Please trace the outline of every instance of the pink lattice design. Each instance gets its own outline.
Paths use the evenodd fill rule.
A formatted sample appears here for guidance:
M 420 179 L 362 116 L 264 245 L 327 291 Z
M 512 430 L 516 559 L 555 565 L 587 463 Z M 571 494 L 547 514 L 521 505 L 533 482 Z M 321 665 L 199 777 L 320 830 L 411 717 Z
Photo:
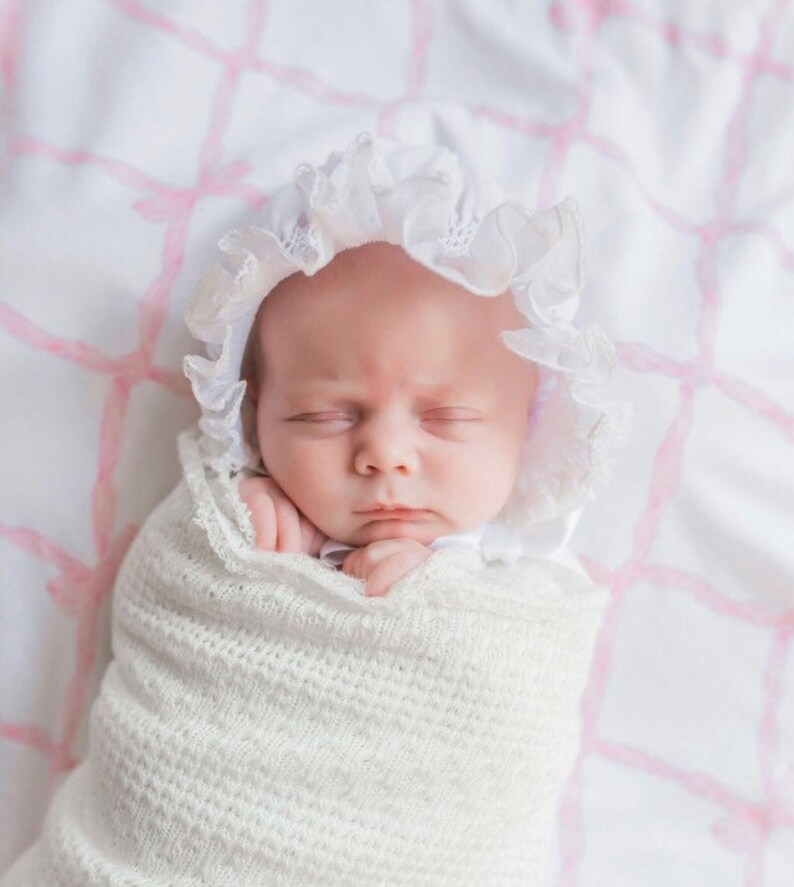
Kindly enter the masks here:
M 223 230 L 229 210 L 254 213 L 266 203 L 269 184 L 288 172 L 303 138 L 314 135 L 312 160 L 364 126 L 408 139 L 424 129 L 445 127 L 464 142 L 499 146 L 493 170 L 536 192 L 538 208 L 553 203 L 568 189 L 580 197 L 597 242 L 603 194 L 587 200 L 591 169 L 637 210 L 619 221 L 686 242 L 694 257 L 677 275 L 686 296 L 662 305 L 638 294 L 648 319 L 632 327 L 616 294 L 622 287 L 607 251 L 594 251 L 593 313 L 611 330 L 632 329 L 637 338 L 619 338 L 618 350 L 639 407 L 635 457 L 585 520 L 577 540 L 592 578 L 612 592 L 583 706 L 583 748 L 560 805 L 556 886 L 623 884 L 771 886 L 790 883 L 794 856 L 794 714 L 792 569 L 790 497 L 781 511 L 767 495 L 786 479 L 790 495 L 794 412 L 780 398 L 791 393 L 791 338 L 768 354 L 769 365 L 788 373 L 787 389 L 728 342 L 723 318 L 748 296 L 729 279 L 736 244 L 760 244 L 766 287 L 791 297 L 794 248 L 785 230 L 794 201 L 754 206 L 742 184 L 762 182 L 768 146 L 757 138 L 753 114 L 770 109 L 760 90 L 769 82 L 785 90 L 789 107 L 773 109 L 792 127 L 791 15 L 784 0 L 766 4 L 750 51 L 716 17 L 708 30 L 682 24 L 681 16 L 639 0 L 561 0 L 511 26 L 507 6 L 411 0 L 400 13 L 411 41 L 404 56 L 385 47 L 382 61 L 402 77 L 402 95 L 385 97 L 374 75 L 355 90 L 335 82 L 334 53 L 344 53 L 344 34 L 357 25 L 354 9 L 310 67 L 274 61 L 266 49 L 269 16 L 288 7 L 252 0 L 242 10 L 223 4 L 226 16 L 243 16 L 221 39 L 191 23 L 190 4 L 167 7 L 130 0 L 110 0 L 101 7 L 119 33 L 144 34 L 202 64 L 216 85 L 206 98 L 205 129 L 187 134 L 198 169 L 181 164 L 179 185 L 160 175 L 151 154 L 119 145 L 119 156 L 95 150 L 90 135 L 67 145 L 37 132 L 38 117 L 25 114 L 26 57 L 58 4 L 0 4 L 0 70 L 6 93 L 1 122 L 8 139 L 0 170 L 10 188 L 24 165 L 36 162 L 73 175 L 87 168 L 128 193 L 125 209 L 155 228 L 160 245 L 159 266 L 137 302 L 137 348 L 112 355 L 86 339 L 61 335 L 10 298 L 0 303 L 0 324 L 5 336 L 50 374 L 59 362 L 106 383 L 96 401 L 98 438 L 88 499 L 94 558 L 76 557 L 62 541 L 72 514 L 63 503 L 62 533 L 47 519 L 16 520 L 24 512 L 10 495 L 2 500 L 0 540 L 14 552 L 47 565 L 49 579 L 31 573 L 30 597 L 45 594 L 71 627 L 59 711 L 30 700 L 31 718 L 15 717 L 0 699 L 0 737 L 10 762 L 24 752 L 48 763 L 48 790 L 31 801 L 23 779 L 6 789 L 6 808 L 27 808 L 6 838 L 4 864 L 35 837 L 52 791 L 81 756 L 87 713 L 109 653 L 97 641 L 108 615 L 102 611 L 118 566 L 147 508 L 135 505 L 135 522 L 118 523 L 135 485 L 118 486 L 125 443 L 134 451 L 144 437 L 129 424 L 133 394 L 150 387 L 183 401 L 185 425 L 191 400 L 166 328 L 176 328 L 190 280 L 190 252 L 204 242 L 194 229 Z M 660 185 L 636 124 L 622 119 L 605 135 L 613 95 L 601 75 L 613 62 L 632 63 L 627 47 L 648 47 L 671 65 L 693 65 L 693 88 L 725 83 L 725 116 L 701 127 L 696 147 L 712 137 L 719 162 L 690 189 Z M 745 533 L 724 557 L 690 550 L 681 527 L 697 516 L 698 472 L 709 466 L 709 430 L 727 411 L 733 437 L 758 440 L 764 489 L 750 499 L 770 526 L 726 522 Z M 272 117 L 264 156 L 244 115 L 254 113 L 247 89 L 261 89 L 274 110 L 290 108 L 287 123 Z M 564 103 L 543 103 L 548 45 L 564 47 Z M 664 331 L 652 345 L 665 310 L 693 317 L 692 347 Z M 654 834 L 663 831 L 669 848 L 704 847 L 697 868 L 670 862 Z M 714 519 L 698 539 L 716 549 L 732 536 Z M 709 758 L 711 735 L 725 724 L 734 744 Z M 473 73 L 449 54 L 462 41 L 461 53 L 492 64 Z M 152 502 L 165 493 L 171 476 L 146 479 Z M 707 489 L 704 500 L 729 513 L 731 496 Z M 673 709 L 655 726 L 651 720 L 667 699 L 682 706 L 680 724 Z M 712 445 L 715 461 L 739 453 L 722 437 Z M 70 36 L 88 42 L 87 12 Z M 677 173 L 679 157 L 661 151 L 657 160 Z M 539 174 L 529 182 L 518 166 L 528 157 Z M 25 675 L 29 688 L 48 675 Z M 658 393 L 658 401 L 644 414 L 643 403 Z M 521 111 L 531 91 L 532 116 Z M 2 645 L 16 642 L 3 626 Z M 615 835 L 611 858 L 602 848 Z M 631 803 L 634 830 L 624 822 Z M 41 668 L 31 652 L 27 668 Z M 637 248 L 643 238 L 626 233 Z M 707 647 L 715 635 L 724 646 Z

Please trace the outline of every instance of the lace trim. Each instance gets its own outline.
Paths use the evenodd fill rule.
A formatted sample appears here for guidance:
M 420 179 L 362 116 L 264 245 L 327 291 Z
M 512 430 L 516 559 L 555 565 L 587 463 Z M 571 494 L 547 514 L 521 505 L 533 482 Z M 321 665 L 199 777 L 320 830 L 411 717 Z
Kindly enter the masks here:
M 303 265 L 313 260 L 317 256 L 319 245 L 319 238 L 317 230 L 310 224 L 306 214 L 302 213 L 298 220 L 294 229 L 288 233 L 288 239 L 280 242 L 282 250 L 291 257 L 296 264 Z
M 337 571 L 310 555 L 258 551 L 240 532 L 223 505 L 231 505 L 236 515 L 247 510 L 241 500 L 232 504 L 240 482 L 224 483 L 202 462 L 197 431 L 189 429 L 178 435 L 178 449 L 184 480 L 190 492 L 194 509 L 193 521 L 205 534 L 210 546 L 230 573 L 252 577 L 273 575 L 273 570 L 283 571 L 286 582 L 292 572 L 313 579 L 317 585 L 312 593 L 319 598 L 330 596 L 354 603 L 358 607 L 385 611 L 404 610 L 414 595 L 420 595 L 425 603 L 431 602 L 440 608 L 475 614 L 485 612 L 505 618 L 538 619 L 547 608 L 570 607 L 570 621 L 588 620 L 605 606 L 609 595 L 568 567 L 539 559 L 523 559 L 518 566 L 484 565 L 478 553 L 471 548 L 453 547 L 435 550 L 429 559 L 411 573 L 411 582 L 396 585 L 385 598 L 369 598 L 364 595 L 364 583 Z M 478 573 L 482 577 L 481 587 L 472 592 L 471 583 L 462 580 Z M 461 577 L 461 588 L 450 587 L 450 580 L 458 573 Z

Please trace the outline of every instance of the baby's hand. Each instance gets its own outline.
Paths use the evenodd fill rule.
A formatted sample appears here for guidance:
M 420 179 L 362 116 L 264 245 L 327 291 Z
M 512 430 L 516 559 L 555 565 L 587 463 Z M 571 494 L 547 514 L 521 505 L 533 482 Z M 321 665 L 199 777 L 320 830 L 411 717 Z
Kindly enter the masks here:
M 430 557 L 433 551 L 418 541 L 407 539 L 389 539 L 377 541 L 351 552 L 342 565 L 343 572 L 354 577 L 367 580 L 366 596 L 385 596 L 393 585 Z
M 328 537 L 324 534 L 302 514 L 273 479 L 261 477 L 251 477 L 241 481 L 239 487 L 240 496 L 249 508 L 256 535 L 255 544 L 258 549 L 269 551 L 306 553 L 316 557 Z

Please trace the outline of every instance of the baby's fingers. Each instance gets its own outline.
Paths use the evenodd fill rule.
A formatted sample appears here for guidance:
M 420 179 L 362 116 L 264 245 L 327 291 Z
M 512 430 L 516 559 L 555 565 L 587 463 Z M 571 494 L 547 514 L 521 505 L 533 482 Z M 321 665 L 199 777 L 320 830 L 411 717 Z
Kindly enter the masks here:
M 277 534 L 276 550 L 280 552 L 291 552 L 300 553 L 302 549 L 302 537 L 298 510 L 291 500 L 283 496 L 273 496 L 275 507 Z
M 251 513 L 252 524 L 255 531 L 255 546 L 259 549 L 271 551 L 275 549 L 277 541 L 277 523 L 275 505 L 268 491 L 267 485 L 263 484 L 259 478 L 250 478 L 242 481 L 239 487 L 239 493 Z
M 255 544 L 258 549 L 270 551 L 318 554 L 327 537 L 298 511 L 297 507 L 272 478 L 254 477 L 241 480 L 239 487 L 240 496 L 249 508 L 255 533 Z
M 353 549 L 345 558 L 342 564 L 342 570 L 345 574 L 355 578 L 365 579 L 369 572 L 362 561 L 361 553 L 364 549 Z
M 396 553 L 384 558 L 372 569 L 367 578 L 366 596 L 379 597 L 387 595 L 391 587 L 422 563 L 430 556 L 430 551 L 420 551 L 410 550 Z
M 425 552 L 427 548 L 415 540 L 405 539 L 387 539 L 377 541 L 352 551 L 345 560 L 343 569 L 347 574 L 363 579 L 367 578 L 375 567 L 386 558 L 398 553 L 415 552 Z
M 305 516 L 300 515 L 300 524 L 301 550 L 313 556 L 318 556 L 323 545 L 329 537 L 319 529 L 310 521 Z

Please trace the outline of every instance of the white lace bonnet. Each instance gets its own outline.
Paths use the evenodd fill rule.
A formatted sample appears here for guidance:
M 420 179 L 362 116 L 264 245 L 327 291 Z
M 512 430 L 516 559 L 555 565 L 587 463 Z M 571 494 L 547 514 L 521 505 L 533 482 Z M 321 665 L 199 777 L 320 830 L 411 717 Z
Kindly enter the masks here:
M 362 132 L 344 152 L 334 152 L 322 166 L 298 165 L 293 183 L 273 193 L 256 225 L 230 230 L 218 243 L 224 258 L 201 279 L 185 318 L 191 333 L 205 344 L 207 356 L 187 355 L 183 366 L 201 410 L 200 445 L 205 464 L 224 476 L 260 466 L 260 457 L 244 439 L 241 412 L 246 383 L 239 378 L 244 352 L 259 305 L 276 284 L 298 270 L 312 276 L 342 250 L 377 240 L 400 245 L 412 259 L 479 296 L 493 296 L 510 289 L 529 327 L 500 333 L 505 346 L 539 366 L 541 384 L 528 421 L 520 471 L 506 506 L 489 524 L 480 544 L 488 559 L 551 555 L 564 546 L 595 483 L 607 480 L 623 449 L 630 409 L 623 403 L 604 403 L 598 390 L 613 380 L 617 364 L 612 345 L 596 323 L 580 329 L 573 324 L 585 275 L 582 221 L 572 198 L 535 215 L 515 199 L 505 199 L 493 183 L 478 180 L 450 150 L 436 146 L 408 146 Z

